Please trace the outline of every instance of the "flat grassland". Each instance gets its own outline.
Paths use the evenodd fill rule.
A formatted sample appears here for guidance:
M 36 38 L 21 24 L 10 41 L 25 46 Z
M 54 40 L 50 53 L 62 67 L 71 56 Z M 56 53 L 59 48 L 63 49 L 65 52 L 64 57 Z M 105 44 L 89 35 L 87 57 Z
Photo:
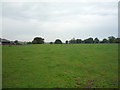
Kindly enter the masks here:
M 53 45 L 47 44 L 44 44 L 40 45 L 13 45 L 9 47 L 8 45 L 4 45 L 2 48 L 2 68 L 3 88 L 117 88 L 118 86 L 118 44 L 57 44 L 59 45 L 51 44 Z

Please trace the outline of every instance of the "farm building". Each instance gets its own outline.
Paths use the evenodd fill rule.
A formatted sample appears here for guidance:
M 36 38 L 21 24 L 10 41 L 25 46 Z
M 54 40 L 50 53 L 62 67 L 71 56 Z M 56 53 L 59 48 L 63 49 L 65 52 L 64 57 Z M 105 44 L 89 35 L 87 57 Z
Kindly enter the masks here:
M 0 45 L 22 45 L 24 44 L 20 42 L 14 43 L 16 42 L 5 39 L 0 38 Z
M 0 38 L 0 44 L 5 45 L 9 45 L 10 43 L 10 41 L 9 40 Z

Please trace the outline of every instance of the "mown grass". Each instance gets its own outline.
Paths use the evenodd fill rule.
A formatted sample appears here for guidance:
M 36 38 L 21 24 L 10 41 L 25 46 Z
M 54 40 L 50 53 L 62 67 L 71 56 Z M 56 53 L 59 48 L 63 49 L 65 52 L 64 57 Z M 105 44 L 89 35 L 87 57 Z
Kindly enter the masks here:
M 48 44 L 44 45 L 24 45 L 10 46 L 12 47 L 7 46 L 3 46 L 3 57 L 2 61 L 3 69 L 3 88 L 117 88 L 118 86 L 118 45 L 116 44 L 73 44 L 51 45 Z

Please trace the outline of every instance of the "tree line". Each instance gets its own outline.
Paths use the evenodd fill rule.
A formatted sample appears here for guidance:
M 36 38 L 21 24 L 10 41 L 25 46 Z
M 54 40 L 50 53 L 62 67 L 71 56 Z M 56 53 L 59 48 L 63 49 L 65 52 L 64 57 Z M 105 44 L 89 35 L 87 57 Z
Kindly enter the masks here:
M 102 40 L 97 39 L 99 38 L 94 38 L 94 39 L 91 37 L 83 40 L 81 39 L 76 39 L 74 38 L 70 40 L 66 40 L 65 43 L 65 44 L 74 44 L 87 43 L 120 43 L 120 38 L 117 38 L 113 36 L 109 36 L 111 37 L 105 38 Z M 45 42 L 44 43 L 44 38 L 40 37 L 35 37 L 32 42 L 28 42 L 28 44 L 44 44 Z M 61 41 L 63 40 L 57 39 L 53 42 L 48 43 L 51 44 L 63 44 L 64 42 Z

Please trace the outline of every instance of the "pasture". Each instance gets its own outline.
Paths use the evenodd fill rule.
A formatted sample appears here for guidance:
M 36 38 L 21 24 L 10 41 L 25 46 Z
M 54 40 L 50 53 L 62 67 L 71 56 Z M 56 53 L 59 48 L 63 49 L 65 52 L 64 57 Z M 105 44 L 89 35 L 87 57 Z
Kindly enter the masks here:
M 47 44 L 44 44 L 40 45 L 13 45 L 10 47 L 7 45 L 3 45 L 2 50 L 2 68 L 3 88 L 117 88 L 118 86 L 118 44 L 56 44 L 58 45 L 52 44 L 53 45 Z

